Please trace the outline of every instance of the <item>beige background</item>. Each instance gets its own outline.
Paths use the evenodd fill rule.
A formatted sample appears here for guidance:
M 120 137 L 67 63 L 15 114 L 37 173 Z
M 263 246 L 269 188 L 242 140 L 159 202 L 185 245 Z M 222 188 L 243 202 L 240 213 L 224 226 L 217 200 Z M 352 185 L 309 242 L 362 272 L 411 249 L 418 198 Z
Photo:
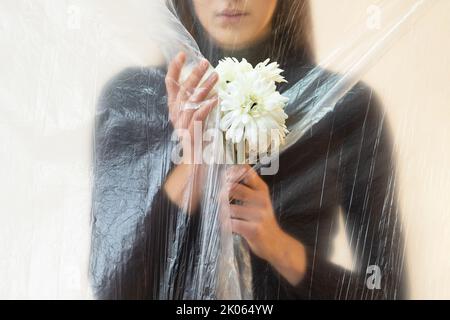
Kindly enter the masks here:
M 151 16 L 153 0 L 128 0 L 126 6 L 107 0 L 0 0 L 0 60 L 4 69 L 0 75 L 0 196 L 0 298 L 90 298 L 87 274 L 89 245 L 91 180 L 91 146 L 94 109 L 101 88 L 112 75 L 129 65 L 148 65 L 154 52 L 148 32 L 161 30 L 160 23 Z M 437 3 L 422 19 L 407 27 L 407 32 L 366 75 L 365 80 L 381 95 L 394 131 L 398 156 L 402 213 L 408 226 L 407 243 L 413 298 L 450 298 L 450 209 L 448 202 L 450 187 L 450 128 L 449 86 L 450 82 L 450 21 L 450 0 L 428 0 Z M 367 8 L 374 2 L 366 0 L 312 0 L 317 54 L 319 62 L 332 50 L 342 45 L 367 20 Z M 351 257 L 345 251 L 345 238 L 338 238 L 335 260 L 347 265 Z M 399 0 L 407 6 L 414 0 Z M 381 25 L 389 18 L 382 18 Z
M 450 100 L 450 5 L 450 1 L 435 1 L 435 3 L 420 20 L 416 20 L 406 32 L 364 78 L 374 89 L 381 96 L 394 132 L 397 152 L 400 183 L 400 195 L 403 218 L 407 226 L 407 253 L 411 279 L 411 298 L 450 298 Z M 366 0 L 312 0 L 313 8 L 316 48 L 320 62 L 332 50 L 338 46 L 361 20 L 369 17 L 372 11 L 367 12 L 368 7 L 378 2 Z M 337 252 L 337 259 L 344 262 L 350 257 L 344 252 Z M 416 2 L 407 0 L 406 4 Z

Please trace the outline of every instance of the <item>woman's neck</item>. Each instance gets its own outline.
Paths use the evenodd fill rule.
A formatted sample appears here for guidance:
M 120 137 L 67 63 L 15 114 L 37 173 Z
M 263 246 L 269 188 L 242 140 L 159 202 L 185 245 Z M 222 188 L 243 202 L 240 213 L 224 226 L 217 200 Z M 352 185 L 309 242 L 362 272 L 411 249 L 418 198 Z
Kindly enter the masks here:
M 213 65 L 217 64 L 219 60 L 225 57 L 232 57 L 236 58 L 240 60 L 244 58 L 248 61 L 253 65 L 254 65 L 265 60 L 270 56 L 269 53 L 272 41 L 272 37 L 271 34 L 267 34 L 262 38 L 244 47 L 231 47 L 221 46 L 216 43 L 211 39 L 204 41 L 201 45 L 202 52 L 210 61 Z
M 206 36 L 198 37 L 198 43 L 200 50 L 204 57 L 208 59 L 213 66 L 217 66 L 218 62 L 225 57 L 233 57 L 239 60 L 244 58 L 254 66 L 259 63 L 264 61 L 269 58 L 273 61 L 278 62 L 283 70 L 286 78 L 291 84 L 296 81 L 299 76 L 304 73 L 302 70 L 298 71 L 298 68 L 304 69 L 308 69 L 312 63 L 312 59 L 308 54 L 308 50 L 291 50 L 286 43 L 281 43 L 275 39 L 276 35 L 270 32 L 256 42 L 244 48 L 226 48 L 215 43 L 211 38 Z M 196 34 L 206 35 L 208 33 L 201 26 L 201 24 L 196 24 Z M 282 86 L 288 87 L 287 83 Z
M 262 50 L 266 49 L 270 42 L 270 33 L 267 33 L 262 37 L 250 43 L 240 47 L 234 46 L 219 46 L 225 56 L 232 56 L 238 58 L 245 58 L 249 55 L 254 55 Z

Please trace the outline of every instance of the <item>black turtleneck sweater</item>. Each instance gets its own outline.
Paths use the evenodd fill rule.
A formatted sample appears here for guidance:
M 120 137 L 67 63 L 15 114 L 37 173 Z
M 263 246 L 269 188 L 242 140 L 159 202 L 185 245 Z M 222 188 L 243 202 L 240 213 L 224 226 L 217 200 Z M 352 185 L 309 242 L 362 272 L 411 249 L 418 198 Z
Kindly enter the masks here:
M 405 284 L 402 236 L 395 194 L 395 169 L 387 122 L 373 91 L 359 83 L 340 101 L 335 109 L 318 123 L 292 147 L 282 154 L 279 161 L 280 170 L 275 176 L 262 176 L 270 189 L 275 213 L 280 226 L 304 245 L 307 250 L 307 275 L 297 286 L 292 286 L 267 263 L 252 254 L 253 288 L 255 299 L 394 299 L 405 298 Z M 92 281 L 97 297 L 105 299 L 154 299 L 160 297 L 161 276 L 168 264 L 169 231 L 175 229 L 179 219 L 188 219 L 189 232 L 181 240 L 179 253 L 170 259 L 178 259 L 179 270 L 172 281 L 171 298 L 186 298 L 185 264 L 195 263 L 194 247 L 198 223 L 194 218 L 176 216 L 178 210 L 161 188 L 173 165 L 170 161 L 170 137 L 173 129 L 168 119 L 164 78 L 165 68 L 128 68 L 106 84 L 99 104 L 96 121 L 91 268 Z M 334 236 L 337 230 L 339 210 L 343 212 L 347 236 L 355 262 L 353 271 L 345 270 L 329 261 Z M 224 51 L 204 43 L 200 46 L 204 55 L 215 65 L 222 56 L 244 57 L 254 65 L 270 56 L 267 50 L 269 38 L 245 50 Z M 282 93 L 314 67 L 309 60 L 298 54 L 290 53 L 281 62 L 288 83 L 278 88 Z M 367 284 L 373 271 L 368 266 L 377 266 L 381 272 L 380 288 L 370 288 Z M 317 87 L 323 79 L 317 79 Z

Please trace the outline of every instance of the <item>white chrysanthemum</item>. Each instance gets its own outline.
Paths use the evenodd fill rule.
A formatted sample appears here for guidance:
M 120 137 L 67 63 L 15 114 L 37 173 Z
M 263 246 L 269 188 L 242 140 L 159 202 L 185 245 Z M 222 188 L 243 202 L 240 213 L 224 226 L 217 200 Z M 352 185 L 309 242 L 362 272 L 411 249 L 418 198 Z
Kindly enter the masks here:
M 223 114 L 220 125 L 221 130 L 225 132 L 226 139 L 234 143 L 246 142 L 250 150 L 257 150 L 261 152 L 267 152 L 269 148 L 277 147 L 283 144 L 287 131 L 285 123 L 287 117 L 284 108 L 288 99 L 282 96 L 276 89 L 275 83 L 285 81 L 280 74 L 282 70 L 278 68 L 278 64 L 274 63 L 267 65 L 269 59 L 253 68 L 244 60 L 240 63 L 235 59 L 226 59 L 221 61 L 216 69 L 221 77 L 223 82 L 218 91 L 221 102 L 220 107 Z
M 217 67 L 216 66 L 216 71 L 220 76 L 218 85 L 220 90 L 226 90 L 227 85 L 235 80 L 240 74 L 248 72 L 253 70 L 252 64 L 248 63 L 246 59 L 244 59 L 240 62 L 235 58 L 227 57 L 220 61 Z
M 270 60 L 271 59 L 266 59 L 265 61 L 260 63 L 255 66 L 255 70 L 263 77 L 267 79 L 269 81 L 273 81 L 278 83 L 283 82 L 287 82 L 285 79 L 280 73 L 284 71 L 283 70 L 279 68 L 279 64 L 275 62 L 268 64 Z

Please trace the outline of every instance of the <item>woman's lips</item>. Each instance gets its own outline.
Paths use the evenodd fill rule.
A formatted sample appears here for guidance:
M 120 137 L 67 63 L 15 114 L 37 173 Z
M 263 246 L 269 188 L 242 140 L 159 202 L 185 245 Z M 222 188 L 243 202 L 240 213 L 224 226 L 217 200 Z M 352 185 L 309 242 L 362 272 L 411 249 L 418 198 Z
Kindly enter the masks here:
M 244 18 L 249 15 L 247 12 L 231 10 L 224 10 L 217 15 L 219 19 L 220 19 L 224 22 L 231 23 L 235 23 L 240 21 Z

